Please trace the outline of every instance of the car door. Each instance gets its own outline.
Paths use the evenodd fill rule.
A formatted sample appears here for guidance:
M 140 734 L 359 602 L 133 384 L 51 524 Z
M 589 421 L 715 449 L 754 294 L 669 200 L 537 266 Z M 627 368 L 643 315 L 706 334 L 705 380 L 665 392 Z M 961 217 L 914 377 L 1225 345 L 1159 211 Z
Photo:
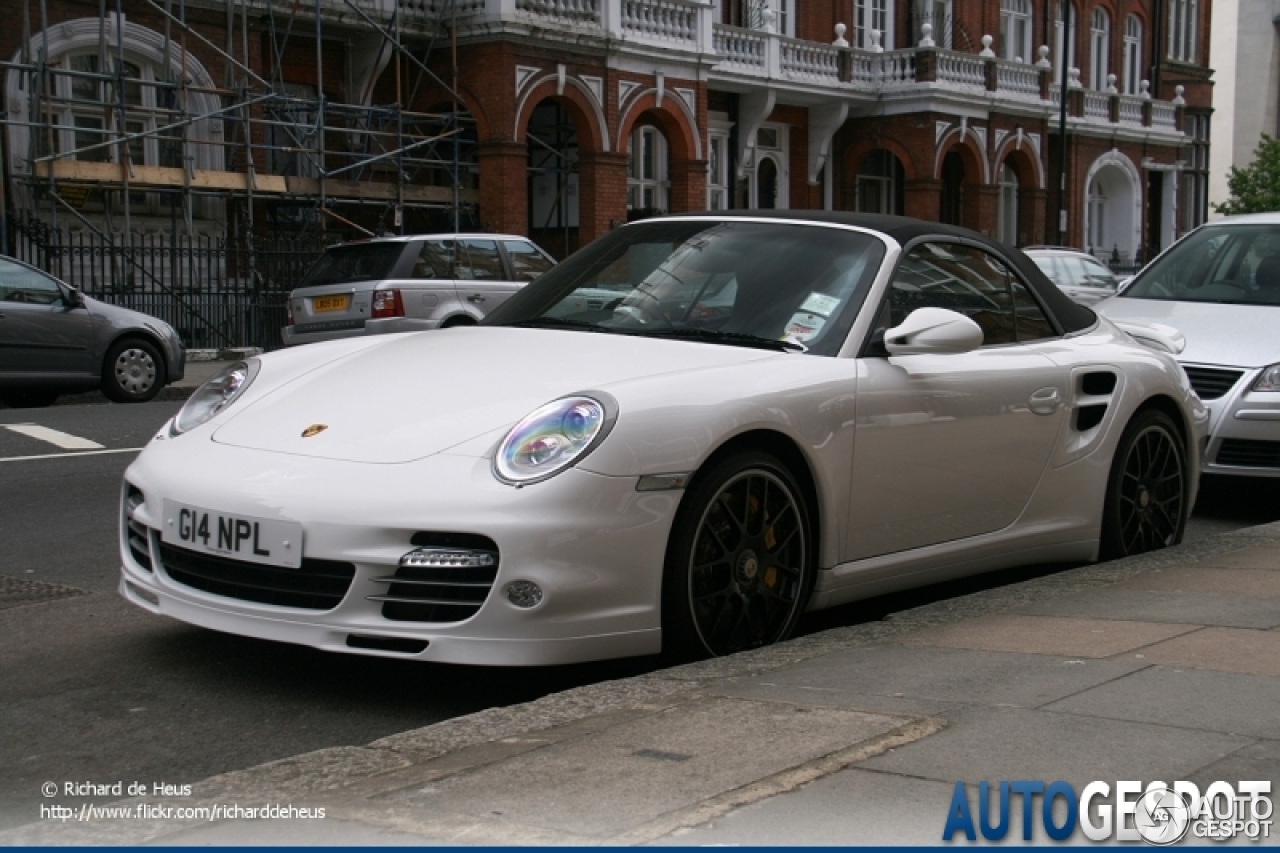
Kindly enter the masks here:
M 512 280 L 505 267 L 495 239 L 468 238 L 459 240 L 459 261 L 456 268 L 457 276 L 455 283 L 459 299 L 481 314 L 487 314 L 511 296 L 525 283 Z
M 880 309 L 880 328 L 899 325 L 917 307 L 949 308 L 972 318 L 984 331 L 984 345 L 968 353 L 890 356 L 869 350 L 859 361 L 849 525 L 845 561 L 899 552 L 996 531 L 1013 523 L 1027 504 L 1053 451 L 1062 423 L 1068 375 L 1032 343 L 1056 337 L 1056 332 L 1031 292 L 999 257 L 975 245 L 929 240 L 904 252 Z
M 405 316 L 414 320 L 416 328 L 434 328 L 449 318 L 460 313 L 455 277 L 459 266 L 465 263 L 465 253 L 457 240 L 436 238 L 424 240 L 416 250 L 416 258 L 406 279 L 388 285 L 400 290 Z
M 511 276 L 515 281 L 523 283 L 531 282 L 554 266 L 555 262 L 532 243 L 526 240 L 501 240 L 501 244 L 511 270 Z
M 92 351 L 92 319 L 88 308 L 70 305 L 64 298 L 63 290 L 55 279 L 35 269 L 8 259 L 0 258 L 0 378 L 16 379 L 85 377 L 97 373 L 97 368 Z

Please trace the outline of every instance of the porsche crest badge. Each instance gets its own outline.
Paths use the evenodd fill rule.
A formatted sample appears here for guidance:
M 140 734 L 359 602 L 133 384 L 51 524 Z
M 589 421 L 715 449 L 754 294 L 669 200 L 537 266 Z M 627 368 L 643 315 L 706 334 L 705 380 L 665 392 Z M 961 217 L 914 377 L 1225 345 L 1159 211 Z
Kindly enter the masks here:
M 301 437 L 306 438 L 312 437 L 326 430 L 328 426 L 324 424 L 317 424 L 319 423 L 308 426 L 301 432 Z

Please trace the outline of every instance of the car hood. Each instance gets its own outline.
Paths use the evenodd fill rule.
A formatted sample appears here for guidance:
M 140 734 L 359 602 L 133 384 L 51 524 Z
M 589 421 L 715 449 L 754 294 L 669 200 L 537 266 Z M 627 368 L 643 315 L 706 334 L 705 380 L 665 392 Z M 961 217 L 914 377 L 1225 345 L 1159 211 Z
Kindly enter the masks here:
M 585 332 L 487 327 L 472 327 L 387 336 L 387 340 L 318 367 L 244 403 L 213 434 L 213 442 L 240 447 L 354 462 L 393 464 L 424 458 L 488 433 L 506 429 L 544 403 L 579 391 L 606 390 L 620 382 L 666 374 L 685 382 L 691 373 L 785 355 L 756 349 Z M 256 383 L 271 382 L 271 355 L 267 355 Z
M 1177 356 L 1180 362 L 1245 367 L 1259 367 L 1280 362 L 1280 306 L 1244 305 L 1166 301 L 1118 297 L 1103 301 L 1094 307 L 1097 312 L 1114 321 L 1154 322 L 1171 326 L 1182 332 L 1186 339 L 1186 349 Z

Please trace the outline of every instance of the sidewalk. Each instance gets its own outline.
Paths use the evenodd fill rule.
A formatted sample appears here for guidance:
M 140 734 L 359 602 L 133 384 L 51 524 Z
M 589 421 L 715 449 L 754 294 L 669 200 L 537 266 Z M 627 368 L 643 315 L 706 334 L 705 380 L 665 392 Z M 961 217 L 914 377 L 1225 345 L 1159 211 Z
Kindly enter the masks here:
M 904 611 L 885 621 L 826 631 L 771 648 L 569 691 L 520 706 L 492 709 L 356 747 L 328 749 L 198 782 L 191 797 L 144 801 L 182 807 L 274 804 L 325 808 L 324 820 L 104 820 L 86 823 L 45 821 L 0 834 L 3 844 L 766 844 L 940 844 L 956 781 L 1066 780 L 1078 795 L 1093 780 L 1192 780 L 1202 792 L 1214 781 L 1267 780 L 1280 780 L 1280 522 L 1143 556 L 1075 570 Z M 1011 805 L 1010 842 L 1021 842 L 1022 809 Z M 1036 840 L 1046 841 L 1036 803 Z

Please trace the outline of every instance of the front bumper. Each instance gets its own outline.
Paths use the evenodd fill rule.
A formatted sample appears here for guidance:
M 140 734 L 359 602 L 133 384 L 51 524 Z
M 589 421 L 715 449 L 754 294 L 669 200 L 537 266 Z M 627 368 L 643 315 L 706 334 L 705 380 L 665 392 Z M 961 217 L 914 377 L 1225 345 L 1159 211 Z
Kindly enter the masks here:
M 1210 415 L 1208 444 L 1203 469 L 1205 473 L 1235 476 L 1280 477 L 1280 392 L 1259 392 L 1249 390 L 1260 374 L 1261 369 L 1249 368 L 1221 395 L 1204 401 Z M 1213 369 L 1217 366 L 1186 365 L 1191 368 L 1202 367 Z
M 635 492 L 635 478 L 602 476 L 573 468 L 545 482 L 515 490 L 492 477 L 489 459 L 441 454 L 404 465 L 369 465 L 218 446 L 199 432 L 154 442 L 127 471 L 121 505 L 121 594 L 139 607 L 189 623 L 236 634 L 361 654 L 478 665 L 545 665 L 660 652 L 660 589 L 666 542 L 681 492 Z M 301 522 L 305 558 L 353 564 L 352 582 L 335 608 L 320 610 L 266 604 L 203 591 L 176 580 L 166 568 L 161 544 L 166 499 L 229 514 Z M 395 573 L 400 557 L 414 548 L 409 540 L 422 531 L 472 534 L 492 538 L 500 553 L 497 577 L 475 615 L 450 623 L 389 620 L 376 596 L 387 594 L 388 584 L 377 580 Z M 509 601 L 504 590 L 514 580 L 533 581 L 544 591 L 541 603 L 525 610 Z M 399 640 L 411 641 L 408 651 L 388 649 Z

